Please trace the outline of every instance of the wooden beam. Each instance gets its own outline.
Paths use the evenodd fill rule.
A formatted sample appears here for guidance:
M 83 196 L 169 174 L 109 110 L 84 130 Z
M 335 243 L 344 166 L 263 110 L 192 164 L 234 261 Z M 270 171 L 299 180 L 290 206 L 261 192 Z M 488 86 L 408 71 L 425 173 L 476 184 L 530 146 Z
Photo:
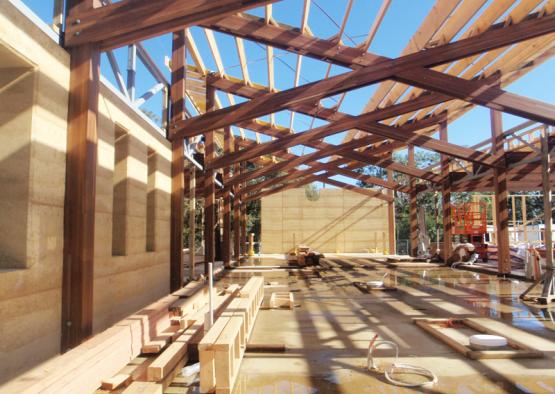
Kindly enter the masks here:
M 416 132 L 417 131 L 405 132 L 399 131 L 398 128 L 384 125 L 380 123 L 374 122 L 369 128 L 372 134 L 395 140 L 403 143 L 417 146 L 431 150 L 436 152 L 479 164 L 489 166 L 493 166 L 497 165 L 498 157 L 492 155 L 488 153 L 449 143 L 446 141 L 437 140 L 433 138 Z
M 417 200 L 416 179 L 413 177 L 409 177 L 409 186 L 410 190 L 409 195 L 409 221 L 410 243 L 410 252 L 411 256 L 416 257 L 418 254 L 418 213 Z M 414 149 L 414 145 L 408 145 L 408 165 L 412 167 L 416 166 L 415 160 Z
M 97 149 L 98 138 L 97 129 L 99 82 L 100 74 L 100 54 L 97 47 L 86 45 L 70 50 L 70 75 L 66 175 L 64 214 L 64 234 L 62 296 L 61 352 L 64 352 L 78 345 L 92 334 L 93 318 L 93 307 L 94 249 Z M 90 9 L 95 5 L 93 0 L 69 0 L 66 5 L 68 12 L 75 12 L 79 9 Z
M 442 251 L 443 251 L 442 256 L 445 263 L 452 255 L 452 218 L 451 195 L 451 185 L 449 177 L 450 169 L 450 161 L 447 155 L 441 155 L 441 172 L 443 180 L 441 185 L 442 197 L 443 248 Z M 447 122 L 442 122 L 440 125 L 440 140 L 444 141 L 448 140 Z
M 498 165 L 498 158 L 487 153 L 475 149 L 463 147 L 437 140 L 422 134 L 418 128 L 400 131 L 399 129 L 376 122 L 367 122 L 369 123 L 358 124 L 356 128 L 381 137 L 390 138 L 399 142 L 376 149 L 388 152 L 401 147 L 405 144 L 409 143 L 441 153 L 445 153 L 455 157 L 489 166 Z M 263 87 L 247 86 L 239 81 L 223 78 L 219 76 L 214 76 L 210 79 L 218 89 L 252 99 L 267 91 Z M 292 106 L 291 109 L 308 115 L 332 122 L 350 119 L 354 116 L 325 108 L 302 104 Z M 243 127 L 276 137 L 281 137 L 291 133 L 286 129 L 280 130 L 275 128 L 270 124 L 264 124 L 259 121 L 245 121 L 238 124 Z M 484 80 L 479 80 L 467 82 L 477 88 L 483 88 L 493 82 L 497 84 L 497 77 Z M 316 139 L 304 144 L 317 149 L 322 149 L 331 145 Z M 427 99 L 429 103 L 433 103 L 436 99 L 441 100 L 441 96 L 433 95 Z M 400 113 L 409 107 L 396 107 Z M 447 115 L 444 113 L 437 116 L 439 120 Z M 408 122 L 403 126 L 407 127 L 412 123 Z M 377 138 L 375 142 L 386 140 Z M 427 123 L 434 118 L 427 118 Z M 433 122 L 429 126 L 436 126 Z M 376 154 L 375 148 L 372 152 Z
M 328 170 L 331 172 L 336 174 L 341 175 L 373 185 L 383 187 L 387 189 L 395 190 L 399 190 L 403 187 L 391 180 L 386 180 L 365 174 L 356 172 L 351 169 L 359 168 L 363 166 L 358 163 L 359 162 L 352 164 L 345 167 L 338 167 Z M 336 167 L 338 164 L 337 160 L 332 160 L 328 163 L 335 163 Z
M 360 48 L 363 52 L 367 52 L 381 24 L 391 3 L 391 0 L 383 0 L 379 10 L 369 31 L 366 38 L 360 46 Z
M 67 15 L 65 42 L 67 46 L 75 46 L 90 43 L 98 44 L 102 50 L 118 47 L 144 40 L 153 37 L 179 30 L 225 16 L 274 2 L 277 0 L 190 0 L 185 2 L 173 0 L 122 0 L 122 1 L 94 9 L 70 11 Z
M 391 189 L 401 189 L 401 186 L 385 180 L 352 171 L 348 167 L 344 168 L 337 166 L 344 164 L 349 160 L 345 159 L 336 159 L 329 162 L 323 163 L 316 161 L 308 164 L 310 168 L 300 170 L 293 168 L 283 175 L 273 178 L 266 179 L 261 182 L 252 183 L 240 193 L 247 194 L 259 191 L 266 188 L 295 179 L 302 176 L 307 176 L 315 173 L 324 170 L 333 175 L 342 175 L 357 180 Z M 385 195 L 381 194 L 376 196 L 386 201 L 391 201 L 391 198 Z
M 273 194 L 295 187 L 300 187 L 312 182 L 319 181 L 326 179 L 327 174 L 323 174 L 321 175 L 312 175 L 305 178 L 299 179 L 287 184 L 268 190 L 262 191 L 256 194 L 250 196 L 246 198 L 246 202 L 254 201 Z
M 351 160 L 357 160 L 353 163 L 349 164 L 348 169 L 342 169 L 337 166 L 346 163 L 345 158 L 335 160 L 324 164 L 327 169 L 333 169 L 333 172 L 351 177 L 356 179 L 386 187 L 394 187 L 395 185 L 379 179 L 360 174 L 355 175 L 350 170 L 370 164 L 386 168 L 389 166 L 398 172 L 411 174 L 422 179 L 427 179 L 433 182 L 438 182 L 439 178 L 435 174 L 400 164 L 388 162 L 378 158 L 374 158 L 366 152 L 362 153 L 352 150 L 356 147 L 364 146 L 364 139 L 352 140 L 337 146 L 331 150 L 314 152 L 294 159 L 264 166 L 246 173 L 235 176 L 229 181 L 228 185 L 233 185 L 269 174 L 294 170 L 299 165 L 308 165 L 312 167 L 320 164 L 318 160 L 329 155 L 336 154 L 340 156 L 345 154 Z
M 391 189 L 399 190 L 402 188 L 393 182 L 389 182 L 385 180 L 353 171 L 353 169 L 359 168 L 365 165 L 365 163 L 355 162 L 353 166 L 343 168 L 338 166 L 346 163 L 346 159 L 335 159 L 326 163 L 325 168 L 337 174 L 343 175 L 357 180 Z M 301 163 L 311 167 L 321 164 L 317 161 L 325 155 L 317 153 L 313 155 L 300 157 L 290 153 L 284 153 L 278 155 L 286 161 L 277 164 L 273 172 L 292 170 L 290 171 L 297 171 L 295 168 Z M 280 138 L 285 135 L 289 135 L 290 131 L 285 128 L 279 128 L 268 123 L 258 121 L 254 122 L 245 123 L 245 127 L 251 129 L 255 129 L 265 134 Z M 323 150 L 336 148 L 335 146 L 321 141 L 308 144 L 308 146 Z M 238 141 L 238 144 L 248 149 L 256 144 L 254 141 L 246 141 Z M 249 180 L 255 179 L 270 172 L 272 169 L 267 165 L 268 172 L 261 175 L 245 178 Z M 231 181 L 236 184 L 237 180 L 235 176 L 228 181 L 227 185 L 228 189 Z M 263 183 L 251 184 L 252 187 L 263 187 Z M 356 146 L 356 143 L 350 143 L 347 145 Z M 247 177 L 251 174 L 247 172 Z
M 441 44 L 451 41 L 454 37 L 483 5 L 484 0 L 477 0 L 470 2 L 454 0 L 436 2 L 413 35 L 407 42 L 406 46 L 402 51 L 400 55 L 412 53 L 434 45 Z M 364 112 L 370 111 L 387 102 L 396 102 L 409 87 L 403 84 L 399 84 L 391 80 L 380 84 L 372 95 L 364 108 Z M 473 24 L 474 34 L 483 31 L 495 21 L 494 19 L 485 26 L 482 26 L 480 30 Z M 443 65 L 435 69 L 440 71 L 449 65 Z M 346 139 L 351 139 L 355 132 L 350 132 Z M 489 9 L 482 14 L 488 14 Z M 506 2 L 508 7 L 511 2 Z M 461 38 L 465 37 L 464 32 Z
M 357 63 L 360 68 L 356 70 L 280 92 L 267 94 L 247 102 L 218 110 L 211 114 L 207 114 L 184 121 L 180 124 L 178 134 L 183 136 L 199 134 L 212 127 L 221 127 L 283 110 L 294 104 L 302 102 L 316 102 L 321 99 L 398 76 L 412 69 L 435 66 L 539 36 L 555 32 L 555 15 L 532 19 L 509 26 L 497 25 L 481 34 L 451 43 L 404 56 L 396 59 L 390 59 L 370 54 L 362 56 L 358 50 L 356 58 L 364 64 Z M 295 39 L 299 38 L 299 33 L 289 32 L 293 34 L 284 47 L 288 51 L 296 48 Z M 328 60 L 337 49 L 335 45 L 329 51 L 318 51 L 318 56 L 326 54 Z M 297 49 L 308 55 L 311 42 Z M 352 66 L 353 56 L 344 57 L 346 67 Z M 272 40 L 266 41 L 271 45 L 279 47 L 273 35 Z M 428 74 L 434 73 L 441 76 L 445 75 L 428 69 Z M 248 25 L 252 32 L 253 26 L 246 22 L 241 28 Z M 332 57 L 337 64 L 341 63 L 338 57 Z M 278 39 L 282 40 L 289 35 L 285 34 Z M 262 28 L 255 22 L 257 28 Z
M 220 158 L 212 163 L 215 168 L 219 168 L 233 163 L 239 161 L 248 160 L 255 157 L 267 154 L 290 147 L 303 144 L 329 136 L 340 132 L 344 130 L 384 119 L 406 112 L 410 111 L 414 108 L 422 108 L 427 106 L 431 103 L 436 103 L 443 102 L 445 98 L 442 96 L 431 95 L 429 96 L 422 96 L 409 102 L 398 104 L 382 109 L 356 116 L 347 116 L 335 122 L 307 131 L 284 136 L 279 139 L 261 144 L 250 149 L 236 152 L 224 158 Z M 409 130 L 403 125 L 404 132 Z
M 371 189 L 363 188 L 348 184 L 344 182 L 338 181 L 331 178 L 322 179 L 322 181 L 327 184 L 334 186 L 360 194 L 370 197 L 388 201 L 387 196 L 380 191 L 373 190 Z
M 335 154 L 341 156 L 343 155 L 350 160 L 355 160 L 355 163 L 349 165 L 349 169 L 358 168 L 369 164 L 389 168 L 398 172 L 402 173 L 434 182 L 439 182 L 440 178 L 434 173 L 403 165 L 399 163 L 395 163 L 389 160 L 371 156 L 368 152 L 358 152 L 353 149 L 367 145 L 376 139 L 372 136 L 368 136 L 315 152 L 290 160 L 268 165 L 234 177 L 229 181 L 228 185 L 233 185 L 268 174 L 291 170 L 300 165 L 312 165 L 317 164 L 319 159 Z M 346 162 L 341 160 L 332 162 L 337 166 Z M 366 179 L 370 183 L 379 181 L 376 179 Z M 334 171 L 341 173 L 341 170 L 336 167 Z M 382 184 L 380 185 L 387 187 L 387 185 Z
M 223 204 L 223 232 L 222 255 L 222 259 L 225 267 L 229 267 L 231 262 L 231 192 L 228 187 L 224 189 Z M 230 127 L 224 128 L 224 155 L 229 154 L 232 150 L 233 143 L 232 138 L 232 132 Z M 231 167 L 229 166 L 224 168 L 223 176 L 224 186 L 226 182 L 231 176 Z
M 204 180 L 204 230 L 205 252 L 204 261 L 205 275 L 208 275 L 208 265 L 215 262 L 215 235 L 214 231 L 216 222 L 215 213 L 216 209 L 215 204 L 215 171 L 209 167 L 215 157 L 215 134 L 214 130 L 205 132 Z M 214 111 L 216 103 L 216 89 L 210 85 L 206 85 L 206 112 Z
M 170 259 L 170 291 L 175 291 L 183 286 L 184 273 L 183 270 L 183 227 L 184 223 L 183 219 L 184 183 L 184 142 L 182 138 L 176 138 L 172 140 L 172 158 L 171 169 L 172 189 L 171 196 Z M 172 34 L 172 53 L 170 98 L 171 102 L 171 111 L 170 124 L 168 136 L 171 136 L 174 125 L 185 117 L 185 94 L 186 68 L 185 70 L 186 42 L 185 34 L 182 30 Z
M 497 243 L 498 269 L 499 274 L 506 274 L 511 272 L 511 262 L 509 246 L 509 219 L 508 208 L 507 169 L 499 168 L 493 168 L 494 197 L 494 205 L 496 220 Z M 501 112 L 494 110 L 490 110 L 491 122 L 492 144 L 492 152 L 498 154 L 504 152 L 504 141 L 502 135 L 502 116 Z
M 419 122 L 411 123 L 407 123 L 400 128 L 388 126 L 377 122 L 370 122 L 358 125 L 358 128 L 376 136 L 392 139 L 399 142 L 399 144 L 391 144 L 378 149 L 390 152 L 394 149 L 409 144 L 415 145 L 424 148 L 468 161 L 483 165 L 490 166 L 500 165 L 498 161 L 500 157 L 492 156 L 490 153 L 437 140 L 421 133 L 418 129 L 435 125 L 434 118 L 428 118 Z M 260 122 L 249 121 L 239 123 L 247 129 L 254 129 L 268 135 L 281 138 L 290 134 L 286 129 L 280 130 L 274 127 L 271 124 L 263 125 Z M 332 149 L 333 145 L 324 142 L 319 139 L 314 139 L 304 144 L 313 148 L 323 150 L 327 148 Z M 342 119 L 350 119 L 354 117 L 351 115 L 338 113 Z M 442 114 L 436 117 L 438 124 L 441 119 L 446 118 L 447 114 Z M 319 117 L 329 120 L 325 115 Z M 372 150 L 372 154 L 376 155 L 376 150 Z M 377 138 L 376 142 L 381 139 Z
M 416 68 L 413 70 L 405 70 L 395 75 L 395 79 L 402 82 L 425 89 L 446 94 L 474 104 L 482 105 L 489 108 L 551 125 L 555 125 L 555 105 L 550 104 L 511 93 L 503 90 L 498 86 L 485 87 L 481 86 L 474 86 L 464 79 L 422 68 Z

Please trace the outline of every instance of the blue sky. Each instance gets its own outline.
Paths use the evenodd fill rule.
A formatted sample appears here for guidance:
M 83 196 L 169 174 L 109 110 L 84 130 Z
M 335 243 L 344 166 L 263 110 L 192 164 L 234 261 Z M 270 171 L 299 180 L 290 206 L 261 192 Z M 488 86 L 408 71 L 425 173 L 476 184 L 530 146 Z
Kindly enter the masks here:
M 436 0 L 393 0 L 369 51 L 384 56 L 395 57 L 399 55 L 432 7 Z M 507 87 L 507 91 L 555 104 L 555 57 Z M 449 125 L 449 141 L 462 145 L 472 145 L 490 136 L 489 109 L 477 107 Z M 348 0 L 313 0 L 310 10 L 308 23 L 315 36 L 327 38 L 337 34 Z M 355 0 L 342 40 L 347 45 L 357 45 L 364 39 L 382 1 L 377 0 Z M 274 63 L 277 89 L 287 89 L 293 86 L 297 55 L 276 49 Z M 245 41 L 250 77 L 256 83 L 267 84 L 266 50 L 264 46 L 251 42 Z M 241 77 L 241 72 L 233 38 L 223 34 L 215 33 L 224 64 L 225 72 L 232 76 Z M 279 22 L 299 27 L 301 22 L 302 0 L 284 0 L 273 5 L 273 18 Z M 348 93 L 341 107 L 341 111 L 352 114 L 359 114 L 378 85 L 372 85 Z M 171 55 L 171 43 L 169 34 L 143 42 L 145 46 L 169 79 L 169 71 L 163 66 L 165 57 Z M 303 61 L 300 84 L 323 79 L 328 64 L 304 57 Z M 195 27 L 191 30 L 208 69 L 217 69 L 209 50 L 203 30 Z M 52 10 L 52 0 L 23 0 L 27 5 L 45 21 L 50 22 Z M 154 79 L 138 61 L 137 97 L 155 84 Z M 300 131 L 326 123 L 297 114 L 295 118 L 294 129 Z M 160 92 L 143 106 L 155 113 L 160 113 L 162 98 Z M 127 58 L 127 48 L 122 48 L 115 51 L 121 71 L 125 73 Z M 505 129 L 522 122 L 521 118 L 504 114 L 503 119 Z M 116 85 L 107 60 L 103 55 L 101 72 Z M 276 114 L 276 122 L 288 127 L 290 116 L 288 110 Z M 349 70 L 333 65 L 330 75 L 336 75 Z M 331 143 L 340 143 L 343 133 L 325 139 Z M 258 16 L 264 16 L 263 8 L 249 12 Z M 221 102 L 229 105 L 227 97 L 219 91 Z M 333 105 L 334 98 L 324 100 L 324 105 Z M 304 150 L 296 146 L 292 151 L 299 154 Z M 269 137 L 262 136 L 262 141 L 268 141 Z M 247 136 L 254 138 L 253 134 L 248 131 Z M 305 154 L 312 149 L 305 148 Z M 489 5 L 489 0 L 482 9 Z M 237 102 L 243 101 L 237 97 Z

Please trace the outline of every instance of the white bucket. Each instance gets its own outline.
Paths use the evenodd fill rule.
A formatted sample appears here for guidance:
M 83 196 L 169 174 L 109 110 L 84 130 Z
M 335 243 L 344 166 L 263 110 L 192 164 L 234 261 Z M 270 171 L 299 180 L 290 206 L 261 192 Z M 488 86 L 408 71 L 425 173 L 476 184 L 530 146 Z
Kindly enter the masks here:
M 469 337 L 469 342 L 471 347 L 478 349 L 493 349 L 502 347 L 507 346 L 508 342 L 505 337 L 495 335 L 477 334 L 478 335 L 473 335 Z
M 382 281 L 370 281 L 366 282 L 366 285 L 371 288 L 379 288 L 384 287 L 384 282 Z

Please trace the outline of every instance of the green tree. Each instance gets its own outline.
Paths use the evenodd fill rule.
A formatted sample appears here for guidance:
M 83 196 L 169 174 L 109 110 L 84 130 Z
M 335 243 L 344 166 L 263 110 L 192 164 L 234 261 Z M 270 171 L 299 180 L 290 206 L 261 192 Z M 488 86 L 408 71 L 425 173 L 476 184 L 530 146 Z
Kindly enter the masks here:
M 395 192 L 395 199 L 396 231 L 396 237 L 398 241 L 398 252 L 406 253 L 410 236 L 409 211 L 409 196 L 405 193 Z M 431 241 L 436 241 L 437 231 L 441 226 L 438 222 L 438 204 L 439 197 L 437 193 L 433 192 L 424 192 L 418 194 L 417 201 L 418 207 L 423 207 L 425 212 L 425 219 L 427 231 Z M 437 153 L 422 151 L 415 151 L 415 165 L 419 168 L 425 168 L 431 165 L 439 163 L 440 157 Z M 381 167 L 373 166 L 367 166 L 356 170 L 360 173 L 384 179 L 387 179 L 387 171 Z M 404 174 L 394 172 L 394 181 L 399 184 L 404 185 L 408 185 L 409 181 L 409 177 Z M 395 161 L 404 164 L 408 164 L 408 157 L 406 153 L 400 152 L 395 152 L 393 157 Z M 357 184 L 362 187 L 371 187 L 381 189 L 382 187 L 359 181 Z

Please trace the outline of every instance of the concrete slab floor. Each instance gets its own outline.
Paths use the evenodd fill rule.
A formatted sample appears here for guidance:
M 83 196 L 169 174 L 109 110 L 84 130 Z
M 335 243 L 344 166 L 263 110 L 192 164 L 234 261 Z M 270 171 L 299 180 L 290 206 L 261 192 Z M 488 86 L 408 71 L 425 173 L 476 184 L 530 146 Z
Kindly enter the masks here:
M 281 354 L 247 353 L 242 363 L 234 393 L 399 393 L 420 392 L 439 393 L 555 393 L 555 307 L 543 308 L 522 303 L 517 296 L 526 289 L 527 284 L 516 281 L 503 281 L 494 276 L 443 268 L 424 269 L 412 268 L 400 268 L 393 270 L 380 264 L 366 261 L 359 268 L 360 257 L 343 258 L 342 266 L 355 265 L 355 269 L 338 268 L 339 275 L 320 277 L 308 270 L 301 273 L 292 271 L 285 275 L 273 275 L 269 280 L 285 285 L 294 293 L 297 306 L 294 310 L 260 310 L 250 343 L 285 343 L 288 351 Z M 414 317 L 478 317 L 483 324 L 545 353 L 545 359 L 515 359 L 469 360 L 412 323 Z M 393 386 L 384 379 L 383 374 L 368 371 L 365 365 L 369 342 L 376 332 L 380 339 L 395 341 L 399 346 L 399 361 L 431 369 L 439 378 L 438 384 L 428 389 L 415 389 Z M 358 290 L 343 275 L 363 281 L 381 279 L 386 272 L 386 283 L 397 287 L 397 291 L 365 294 Z M 394 361 L 392 350 L 383 348 L 375 353 L 378 364 L 386 365 Z M 245 264 L 266 265 L 285 265 L 284 261 L 273 259 L 257 259 Z M 283 287 L 267 287 L 266 300 L 273 291 L 284 291 Z M 232 275 L 227 281 L 237 282 L 237 278 Z

